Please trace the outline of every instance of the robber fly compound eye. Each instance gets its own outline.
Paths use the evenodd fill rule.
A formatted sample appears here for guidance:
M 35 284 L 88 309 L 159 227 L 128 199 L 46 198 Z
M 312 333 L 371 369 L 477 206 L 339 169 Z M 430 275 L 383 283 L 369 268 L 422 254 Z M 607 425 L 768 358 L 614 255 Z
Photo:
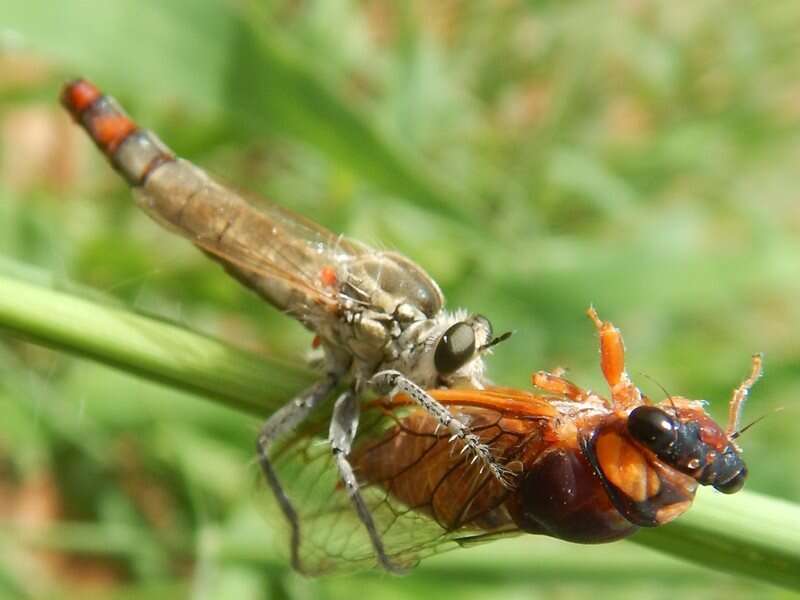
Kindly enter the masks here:
M 439 373 L 445 375 L 455 372 L 465 364 L 475 355 L 476 347 L 475 333 L 472 325 L 465 322 L 458 322 L 447 329 L 438 342 L 434 356 L 434 365 Z

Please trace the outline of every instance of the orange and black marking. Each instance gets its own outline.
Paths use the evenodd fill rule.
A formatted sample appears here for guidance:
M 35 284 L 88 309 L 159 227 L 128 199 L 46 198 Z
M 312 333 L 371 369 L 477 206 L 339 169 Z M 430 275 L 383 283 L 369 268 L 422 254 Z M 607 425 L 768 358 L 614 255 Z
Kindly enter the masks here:
M 175 160 L 175 156 L 152 132 L 140 128 L 121 108 L 113 98 L 102 93 L 95 85 L 84 79 L 77 79 L 65 85 L 61 95 L 61 102 L 74 118 L 87 132 L 101 151 L 106 155 L 111 163 L 126 179 L 133 186 L 143 185 L 147 179 L 160 165 Z

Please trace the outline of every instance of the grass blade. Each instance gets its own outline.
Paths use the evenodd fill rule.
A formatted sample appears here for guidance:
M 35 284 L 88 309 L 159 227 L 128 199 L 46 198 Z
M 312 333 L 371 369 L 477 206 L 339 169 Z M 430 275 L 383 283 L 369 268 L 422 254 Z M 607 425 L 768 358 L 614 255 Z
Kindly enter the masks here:
M 238 409 L 257 414 L 269 413 L 309 382 L 311 374 L 286 362 L 241 351 L 210 338 L 165 321 L 130 312 L 0 275 L 0 327 L 10 333 L 40 344 L 89 358 L 174 387 L 198 393 Z
M 0 275 L 0 328 L 34 342 L 90 358 L 174 387 L 193 391 L 232 407 L 266 415 L 310 381 L 310 373 L 284 362 L 244 352 L 176 325 Z M 678 521 L 663 528 L 639 532 L 632 541 L 696 563 L 738 575 L 745 575 L 773 584 L 800 590 L 800 506 L 750 492 L 743 492 L 731 497 L 707 492 L 700 494 L 692 510 Z

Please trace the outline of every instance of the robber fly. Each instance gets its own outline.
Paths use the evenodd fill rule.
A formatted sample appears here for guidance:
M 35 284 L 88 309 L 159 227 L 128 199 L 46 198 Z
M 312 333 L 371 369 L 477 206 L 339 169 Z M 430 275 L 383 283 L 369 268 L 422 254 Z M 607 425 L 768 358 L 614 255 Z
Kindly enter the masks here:
M 736 442 L 743 403 L 762 370 L 762 356 L 754 355 L 750 374 L 732 394 L 727 425 L 723 430 L 705 411 L 703 402 L 670 395 L 656 404 L 634 385 L 625 370 L 621 332 L 590 308 L 589 313 L 599 333 L 601 368 L 610 391 L 609 398 L 578 387 L 559 371 L 534 373 L 532 380 L 536 392 L 497 387 L 431 390 L 430 395 L 470 424 L 471 429 L 515 475 L 516 485 L 510 489 L 458 456 L 460 442 L 451 443 L 437 420 L 404 395 L 373 401 L 364 412 L 362 429 L 351 456 L 368 506 L 382 534 L 386 550 L 393 562 L 410 565 L 429 555 L 454 547 L 519 533 L 541 534 L 577 543 L 603 543 L 627 537 L 641 527 L 657 527 L 675 519 L 689 508 L 699 485 L 708 485 L 728 495 L 742 489 L 748 472 Z M 319 572 L 353 570 L 375 564 L 374 554 L 346 509 L 346 497 L 338 483 L 330 478 L 329 457 L 317 451 L 309 433 L 286 441 L 276 454 L 277 465 L 303 498 L 301 519 L 308 524 L 302 557 Z
M 113 100 L 86 80 L 76 80 L 64 86 L 60 100 L 132 188 L 137 204 L 154 220 L 183 236 L 271 304 L 295 318 L 312 331 L 324 355 L 324 374 L 320 381 L 289 402 L 265 422 L 257 439 L 259 462 L 266 479 L 290 525 L 293 567 L 303 570 L 299 557 L 300 525 L 295 508 L 277 476 L 267 453 L 274 442 L 306 419 L 310 412 L 342 386 L 344 391 L 335 401 L 328 439 L 336 467 L 380 565 L 390 571 L 403 570 L 387 554 L 373 518 L 364 501 L 348 457 L 358 425 L 361 393 L 369 388 L 381 394 L 402 394 L 420 405 L 464 449 L 466 457 L 502 486 L 511 485 L 508 469 L 496 460 L 488 445 L 462 420 L 425 389 L 463 387 L 482 390 L 485 384 L 483 355 L 508 334 L 493 338 L 491 323 L 482 315 L 445 311 L 443 294 L 434 280 L 412 261 L 394 252 L 378 251 L 338 235 L 283 208 L 270 204 L 258 211 L 235 192 L 219 184 L 201 169 L 175 156 L 155 134 L 136 125 Z

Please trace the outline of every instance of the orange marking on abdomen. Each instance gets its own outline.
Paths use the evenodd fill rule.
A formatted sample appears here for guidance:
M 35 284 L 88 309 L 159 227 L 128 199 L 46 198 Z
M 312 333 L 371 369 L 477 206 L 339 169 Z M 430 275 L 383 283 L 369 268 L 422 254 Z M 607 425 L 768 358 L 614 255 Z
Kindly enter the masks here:
M 333 287 L 337 285 L 338 279 L 336 272 L 334 268 L 330 266 L 326 266 L 321 269 L 320 274 L 320 279 L 323 284 L 328 287 Z
M 120 114 L 106 114 L 97 116 L 87 123 L 87 127 L 92 136 L 101 147 L 108 153 L 113 153 L 119 144 L 129 135 L 137 129 L 136 125 L 132 120 L 125 116 Z
M 102 96 L 101 92 L 91 83 L 83 79 L 78 79 L 67 84 L 62 88 L 61 101 L 63 106 L 77 119 L 88 107 Z

